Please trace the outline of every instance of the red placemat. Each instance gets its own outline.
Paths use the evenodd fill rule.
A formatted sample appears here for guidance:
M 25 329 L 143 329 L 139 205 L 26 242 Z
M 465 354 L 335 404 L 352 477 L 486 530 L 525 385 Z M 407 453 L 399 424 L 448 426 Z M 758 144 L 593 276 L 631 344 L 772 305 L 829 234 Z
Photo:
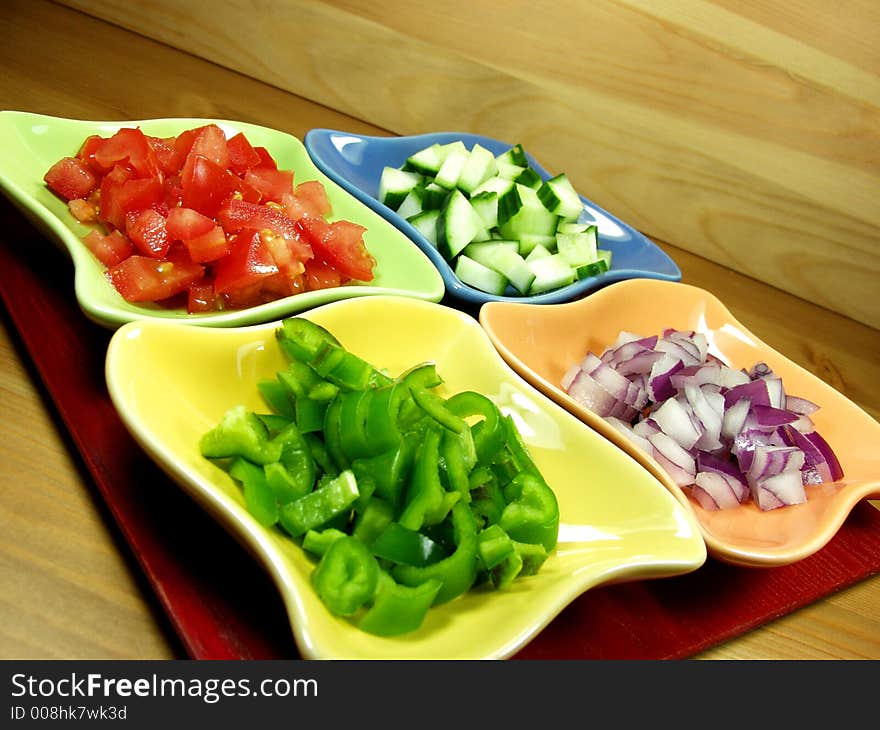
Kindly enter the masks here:
M 298 657 L 281 599 L 262 568 L 223 530 L 159 470 L 132 439 L 115 412 L 104 381 L 104 358 L 110 333 L 87 319 L 78 308 L 73 291 L 73 273 L 70 261 L 5 200 L 0 202 L 0 292 L 8 313 L 7 322 L 17 334 L 98 490 L 190 656 L 202 659 L 273 659 Z M 522 659 L 648 659 L 683 658 L 749 630 L 880 571 L 880 513 L 865 503 L 858 505 L 835 538 L 822 551 L 794 565 L 770 569 L 739 568 L 710 560 L 698 571 L 670 579 L 636 582 L 593 589 L 576 600 L 516 656 Z

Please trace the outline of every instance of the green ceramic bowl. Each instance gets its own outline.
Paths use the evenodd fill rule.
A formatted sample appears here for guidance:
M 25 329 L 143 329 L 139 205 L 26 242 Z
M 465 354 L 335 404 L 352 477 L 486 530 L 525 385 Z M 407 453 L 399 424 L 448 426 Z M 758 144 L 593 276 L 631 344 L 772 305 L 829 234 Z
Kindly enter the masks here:
M 344 190 L 314 166 L 301 140 L 289 134 L 251 124 L 211 119 L 163 119 L 117 122 L 72 120 L 16 111 L 1 111 L 0 116 L 0 142 L 4 151 L 0 159 L 0 189 L 37 225 L 65 247 L 75 266 L 75 293 L 81 309 L 91 319 L 110 329 L 125 323 L 142 318 L 176 320 L 203 326 L 238 326 L 270 321 L 336 300 L 378 294 L 395 295 L 436 302 L 442 298 L 445 288 L 440 274 L 421 250 L 395 227 Z M 377 261 L 373 282 L 302 293 L 250 308 L 213 313 L 189 314 L 183 309 L 170 309 L 150 304 L 130 304 L 123 299 L 104 275 L 105 269 L 80 240 L 90 228 L 77 222 L 61 199 L 54 195 L 43 182 L 44 173 L 61 157 L 74 155 L 89 134 L 110 135 L 122 127 L 139 126 L 146 134 L 167 137 L 213 121 L 230 136 L 241 130 L 253 144 L 267 147 L 282 168 L 294 170 L 296 183 L 319 179 L 326 188 L 335 219 L 347 219 L 365 226 L 364 242 Z

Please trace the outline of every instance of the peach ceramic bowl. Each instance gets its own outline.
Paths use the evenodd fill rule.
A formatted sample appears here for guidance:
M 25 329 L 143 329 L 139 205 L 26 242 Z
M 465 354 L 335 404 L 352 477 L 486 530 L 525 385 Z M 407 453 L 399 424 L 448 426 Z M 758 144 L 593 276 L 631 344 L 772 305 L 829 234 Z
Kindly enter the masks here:
M 784 357 L 738 322 L 718 299 L 700 288 L 680 283 L 637 279 L 613 284 L 581 300 L 563 304 L 541 306 L 503 302 L 489 302 L 480 309 L 480 321 L 499 353 L 521 376 L 639 461 L 697 516 L 710 555 L 727 562 L 750 566 L 778 566 L 798 561 L 821 549 L 834 535 L 855 505 L 862 499 L 880 496 L 880 425 L 861 408 L 808 371 Z M 670 478 L 658 462 L 601 418 L 566 394 L 560 384 L 565 371 L 590 351 L 599 354 L 612 343 L 622 329 L 645 336 L 659 333 L 669 327 L 706 333 L 711 352 L 735 368 L 749 367 L 763 360 L 781 377 L 787 393 L 809 399 L 821 407 L 812 417 L 816 428 L 830 444 L 842 465 L 845 477 L 837 482 L 807 487 L 807 503 L 763 512 L 751 502 L 730 510 L 706 511 Z

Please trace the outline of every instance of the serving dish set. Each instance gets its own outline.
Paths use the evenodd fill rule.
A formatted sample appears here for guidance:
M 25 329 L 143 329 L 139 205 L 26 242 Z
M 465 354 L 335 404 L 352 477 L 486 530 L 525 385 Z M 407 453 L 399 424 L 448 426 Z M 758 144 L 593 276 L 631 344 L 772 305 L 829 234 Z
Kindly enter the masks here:
M 172 135 L 208 120 L 153 120 L 97 123 L 5 111 L 0 114 L 0 139 L 17 153 L 0 163 L 0 188 L 26 215 L 62 245 L 74 262 L 77 302 L 87 317 L 114 331 L 105 362 L 110 398 L 134 439 L 152 459 L 254 555 L 271 577 L 284 602 L 299 651 L 305 657 L 494 658 L 511 657 L 582 593 L 603 584 L 673 576 L 700 569 L 708 555 L 738 565 L 770 567 L 793 563 L 822 549 L 858 501 L 880 493 L 874 452 L 880 440 L 879 425 L 845 397 L 759 341 L 709 293 L 680 283 L 680 270 L 653 242 L 585 199 L 584 218 L 596 222 L 614 250 L 615 269 L 543 297 L 513 300 L 483 295 L 459 283 L 437 252 L 376 200 L 377 169 L 397 163 L 430 140 L 462 139 L 500 152 L 510 145 L 483 137 L 450 133 L 409 138 L 373 138 L 315 129 L 301 143 L 294 137 L 251 125 L 215 120 L 228 133 L 239 130 L 277 152 L 278 162 L 296 170 L 297 179 L 323 181 L 336 211 L 366 227 L 365 241 L 377 260 L 377 276 L 373 283 L 304 293 L 257 307 L 192 317 L 185 312 L 126 304 L 107 283 L 101 267 L 79 241 L 85 231 L 41 182 L 44 171 L 91 133 L 106 134 L 129 124 L 158 135 Z M 450 393 L 466 389 L 481 390 L 520 422 L 525 441 L 559 497 L 561 518 L 559 547 L 540 573 L 507 594 L 472 592 L 437 611 L 413 636 L 385 640 L 365 634 L 330 616 L 314 595 L 307 579 L 311 561 L 281 533 L 261 528 L 248 514 L 232 481 L 198 455 L 197 440 L 232 404 L 256 404 L 256 381 L 277 371 L 282 363 L 273 337 L 280 318 L 297 315 L 325 325 L 354 353 L 396 371 L 420 361 L 435 360 Z M 792 390 L 823 405 L 816 419 L 839 454 L 846 477 L 801 506 L 764 514 L 748 508 L 707 513 L 677 487 L 650 456 L 633 447 L 597 416 L 576 403 L 558 388 L 562 371 L 586 351 L 609 344 L 620 329 L 651 332 L 671 325 L 710 333 L 718 352 L 734 363 L 762 358 L 792 382 Z M 446 294 L 454 301 L 481 305 L 479 321 L 439 302 Z M 854 427 L 857 438 L 844 437 Z

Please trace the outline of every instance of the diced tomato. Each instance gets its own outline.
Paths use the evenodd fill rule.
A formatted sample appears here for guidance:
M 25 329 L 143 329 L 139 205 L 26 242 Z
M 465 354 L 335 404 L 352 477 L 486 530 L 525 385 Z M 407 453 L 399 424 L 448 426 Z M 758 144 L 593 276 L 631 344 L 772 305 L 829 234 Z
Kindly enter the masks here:
M 68 202 L 68 208 L 77 220 L 82 223 L 92 223 L 97 221 L 98 211 L 96 205 L 90 200 L 80 198 L 76 198 Z
M 107 276 L 126 301 L 133 302 L 160 301 L 187 291 L 190 285 L 202 278 L 204 271 L 202 265 L 161 260 L 145 256 L 133 255 L 108 269 Z
M 101 191 L 100 219 L 119 229 L 125 230 L 125 217 L 127 213 L 143 211 L 164 201 L 164 187 L 159 178 L 143 178 L 129 179 L 127 171 L 120 167 L 116 167 L 102 180 Z
M 163 138 L 148 136 L 146 137 L 159 163 L 161 170 L 167 175 L 175 175 L 179 172 L 186 155 L 179 155 L 175 147 L 175 143 L 176 139 L 173 137 Z
M 320 181 L 306 181 L 297 185 L 294 192 L 296 196 L 302 203 L 314 216 L 325 217 L 331 213 L 332 208 L 324 186 Z
M 259 146 L 254 148 L 260 159 L 259 163 L 255 167 L 274 169 L 278 169 L 277 163 L 265 147 Z
M 186 130 L 178 135 L 174 142 L 175 154 L 175 160 L 179 163 L 178 172 L 179 172 L 188 156 L 196 139 L 204 127 L 199 127 L 194 129 Z
M 306 260 L 313 256 L 311 248 L 304 240 L 296 228 L 293 221 L 279 208 L 266 205 L 255 204 L 233 198 L 229 200 L 217 214 L 218 222 L 223 225 L 227 232 L 234 233 L 247 229 L 262 231 L 269 230 L 288 239 L 291 249 L 299 260 Z
M 183 191 L 181 180 L 179 175 L 173 175 L 165 179 L 163 184 L 164 194 L 164 200 L 169 209 L 173 209 L 182 205 Z
M 104 139 L 98 135 L 90 135 L 84 142 L 77 154 L 77 158 L 81 160 L 94 174 L 101 176 L 109 172 L 110 167 L 104 166 L 98 163 L 95 159 L 95 150 L 103 143 Z
M 122 128 L 109 138 L 105 139 L 94 151 L 94 159 L 100 165 L 107 168 L 120 164 L 130 167 L 141 177 L 155 177 L 161 175 L 161 167 L 154 151 L 143 132 L 137 128 Z
M 229 243 L 221 226 L 216 225 L 206 233 L 195 237 L 182 240 L 192 261 L 202 263 L 215 261 L 224 257 L 229 253 Z
M 119 231 L 115 230 L 107 236 L 94 229 L 83 238 L 85 244 L 101 263 L 108 267 L 114 266 L 130 256 L 134 250 L 130 241 Z
M 283 196 L 293 192 L 293 171 L 287 171 L 265 168 L 258 168 L 247 172 L 244 177 L 245 182 L 251 185 L 260 192 L 263 201 L 269 201 L 281 203 Z
M 214 228 L 215 224 L 213 219 L 190 208 L 178 207 L 170 210 L 167 219 L 167 228 L 169 236 L 175 240 L 188 240 L 206 234 Z
M 317 259 L 314 259 L 306 263 L 305 268 L 306 290 L 315 290 L 336 287 L 342 285 L 342 276 L 339 271 L 330 265 Z
M 218 301 L 214 292 L 214 288 L 212 283 L 208 281 L 200 281 L 190 285 L 188 290 L 187 305 L 187 311 L 191 313 L 216 311 L 218 308 Z
M 306 291 L 306 287 L 304 278 L 304 274 L 292 275 L 282 271 L 276 275 L 268 277 L 264 280 L 260 289 L 260 294 L 263 301 L 269 301 L 297 294 Z
M 351 222 L 342 220 L 328 223 L 321 218 L 304 217 L 295 222 L 295 227 L 303 234 L 303 238 L 309 243 L 316 257 L 333 266 L 345 277 L 362 281 L 371 281 L 376 261 L 367 249 L 363 241 L 364 227 Z
M 229 158 L 226 137 L 222 130 L 216 124 L 210 124 L 201 128 L 195 138 L 186 159 L 199 155 L 210 160 L 223 169 L 229 168 Z
M 244 175 L 244 173 L 260 164 L 261 158 L 244 134 L 245 133 L 239 133 L 227 140 L 227 149 L 229 157 L 229 168 L 238 175 Z
M 87 197 L 97 185 L 97 179 L 81 160 L 71 157 L 64 157 L 53 165 L 44 176 L 44 181 L 52 191 L 66 200 Z
M 256 201 L 260 198 L 259 193 L 233 173 L 201 155 L 189 156 L 181 174 L 181 183 L 183 191 L 182 202 L 185 207 L 192 208 L 205 215 L 213 217 L 227 199 L 235 193 L 239 193 L 246 199 Z
M 277 274 L 279 270 L 258 231 L 243 231 L 232 243 L 229 255 L 216 263 L 214 269 L 215 275 L 214 286 L 216 294 L 227 294 L 250 287 L 261 282 L 264 278 Z
M 166 219 L 159 213 L 152 209 L 147 209 L 137 214 L 133 222 L 127 225 L 126 232 L 129 238 L 141 254 L 161 259 L 167 252 L 171 244 L 171 240 L 168 235 L 166 227 Z

